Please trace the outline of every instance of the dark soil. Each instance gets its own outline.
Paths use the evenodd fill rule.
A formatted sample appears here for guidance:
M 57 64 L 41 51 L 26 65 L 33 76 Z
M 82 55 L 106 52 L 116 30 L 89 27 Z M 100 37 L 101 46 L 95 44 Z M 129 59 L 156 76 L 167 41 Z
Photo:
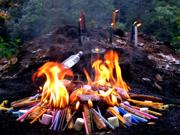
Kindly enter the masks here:
M 77 38 L 66 32 L 68 28 L 66 26 L 63 35 L 61 32 L 63 28 L 62 28 L 51 33 L 38 38 L 26 44 L 23 48 L 18 57 L 18 62 L 2 74 L 2 79 L 0 79 L 0 101 L 7 99 L 11 102 L 12 101 L 20 99 L 35 94 L 36 92 L 37 85 L 32 83 L 31 77 L 34 72 L 44 63 L 50 60 L 53 61 L 61 61 L 80 50 L 84 50 L 85 54 L 81 59 L 82 60 L 71 69 L 80 76 L 83 81 L 84 77 L 82 70 L 85 66 L 88 70 L 90 66 L 90 60 L 91 56 L 90 49 L 97 46 L 106 48 L 107 50 L 112 49 L 116 50 L 118 52 L 124 79 L 132 89 L 131 93 L 132 92 L 137 93 L 142 93 L 156 96 L 169 99 L 165 101 L 170 104 L 173 103 L 179 104 L 180 96 L 180 75 L 174 71 L 168 71 L 161 69 L 157 69 L 156 66 L 157 62 L 148 59 L 148 54 L 156 54 L 157 52 L 157 49 L 152 41 L 141 36 L 140 41 L 145 43 L 145 48 L 135 48 L 131 47 L 127 44 L 123 45 L 117 43 L 115 39 L 120 39 L 127 42 L 127 37 L 119 38 L 114 38 L 115 45 L 109 45 L 107 39 L 107 32 L 101 29 L 99 35 L 97 29 L 95 32 L 96 37 L 90 37 L 84 41 L 83 47 L 79 47 Z M 138 125 L 133 127 L 127 128 L 120 127 L 112 131 L 100 132 L 95 134 L 129 135 L 133 134 L 142 135 L 153 135 L 157 134 L 170 135 L 180 134 L 180 109 L 177 107 L 170 107 L 169 109 L 163 112 L 163 116 L 158 119 L 155 125 Z M 85 132 L 66 131 L 58 133 L 50 131 L 48 127 L 37 123 L 30 125 L 27 121 L 22 123 L 17 122 L 15 118 L 12 115 L 5 112 L 0 112 L 0 127 L 1 135 L 42 135 L 77 134 L 85 134 Z M 161 45 L 158 50 L 160 52 L 167 54 L 171 54 L 175 57 L 179 59 L 179 58 L 172 50 L 165 46 Z M 155 77 L 157 73 L 163 77 L 163 81 L 157 81 Z M 157 83 L 162 87 L 162 90 L 159 90 L 153 85 L 155 81 Z M 74 32 L 76 28 L 71 26 L 69 30 Z M 143 81 L 142 78 L 149 78 L 150 82 Z M 10 78 L 5 76 L 14 76 L 12 75 L 17 74 L 14 78 Z M 36 50 L 41 49 L 40 52 Z M 33 51 L 37 51 L 33 53 Z

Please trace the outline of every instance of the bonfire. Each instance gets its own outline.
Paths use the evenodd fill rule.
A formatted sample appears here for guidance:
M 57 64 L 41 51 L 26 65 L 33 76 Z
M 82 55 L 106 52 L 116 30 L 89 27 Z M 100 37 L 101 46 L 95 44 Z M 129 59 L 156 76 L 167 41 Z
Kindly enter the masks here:
M 114 129 L 121 126 L 127 127 L 141 123 L 155 122 L 162 114 L 159 112 L 167 108 L 167 105 L 164 105 L 161 98 L 146 95 L 142 95 L 136 94 L 131 92 L 130 86 L 124 81 L 122 77 L 122 73 L 121 69 L 119 65 L 119 59 L 118 54 L 114 51 L 109 51 L 105 53 L 105 54 L 103 59 L 96 59 L 92 64 L 92 73 L 88 73 L 88 72 L 84 67 L 84 73 L 87 79 L 81 80 L 73 80 L 73 75 L 76 74 L 64 64 L 56 62 L 47 62 L 34 73 L 32 77 L 35 83 L 38 78 L 46 79 L 45 80 L 42 86 L 39 86 L 39 91 L 37 95 L 30 97 L 17 101 L 12 102 L 11 106 L 14 108 L 13 113 L 18 115 L 17 121 L 23 122 L 25 120 L 29 120 L 31 124 L 38 121 L 43 124 L 49 126 L 50 129 L 55 131 L 74 130 L 79 131 L 84 130 L 88 134 L 103 130 Z M 93 72 L 93 76 L 89 77 Z

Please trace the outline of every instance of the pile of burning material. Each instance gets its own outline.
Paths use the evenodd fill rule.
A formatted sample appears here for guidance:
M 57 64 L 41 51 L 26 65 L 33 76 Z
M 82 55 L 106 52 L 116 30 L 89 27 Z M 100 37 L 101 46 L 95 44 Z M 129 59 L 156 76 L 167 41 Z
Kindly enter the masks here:
M 87 79 L 87 83 L 80 81 L 73 81 L 73 72 L 68 68 L 67 64 L 62 64 L 55 62 L 50 62 L 46 63 L 41 67 L 38 70 L 33 76 L 33 80 L 36 80 L 38 78 L 47 78 L 43 86 L 40 86 L 40 91 L 37 95 L 30 97 L 17 101 L 11 103 L 12 108 L 11 109 L 12 114 L 17 115 L 17 121 L 23 122 L 25 120 L 29 120 L 31 125 L 32 124 L 37 121 L 45 125 L 49 126 L 50 129 L 56 131 L 73 130 L 80 131 L 85 129 L 86 135 L 100 130 L 101 131 L 103 130 L 114 129 L 121 126 L 128 127 L 132 125 L 136 125 L 140 123 L 144 123 L 153 122 L 157 120 L 159 116 L 163 115 L 159 112 L 167 108 L 167 105 L 164 105 L 161 98 L 154 97 L 152 96 L 129 93 L 130 88 L 123 79 L 121 73 L 121 69 L 118 62 L 118 55 L 115 51 L 110 51 L 105 54 L 103 59 L 99 59 L 94 61 L 92 65 L 94 72 L 94 79 L 91 78 L 88 72 L 84 69 L 85 74 Z M 71 66 L 73 65 L 71 62 Z

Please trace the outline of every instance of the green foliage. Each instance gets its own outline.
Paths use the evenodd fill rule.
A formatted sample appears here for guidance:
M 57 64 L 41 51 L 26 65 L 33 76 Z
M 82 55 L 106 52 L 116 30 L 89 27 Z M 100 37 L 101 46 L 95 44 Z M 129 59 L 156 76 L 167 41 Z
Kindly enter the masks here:
M 174 35 L 178 33 L 178 29 L 176 19 L 176 14 L 173 12 L 178 9 L 175 8 L 177 7 L 172 7 L 168 5 L 166 6 L 160 6 L 156 8 L 155 9 L 155 10 L 151 18 L 151 20 L 147 19 L 150 21 L 148 25 L 149 25 L 149 29 L 154 28 L 155 28 L 153 32 L 151 33 L 153 34 L 159 38 L 160 40 L 167 41 L 171 41 L 171 39 L 175 36 L 177 35 Z M 148 28 L 146 31 L 148 32 Z
M 121 12 L 121 20 L 126 23 L 126 30 L 130 30 L 132 24 L 135 19 L 140 19 L 142 22 L 142 28 L 143 32 L 147 33 L 147 34 L 156 36 L 158 39 L 166 42 L 170 42 L 175 49 L 180 48 L 179 43 L 178 45 L 179 40 L 177 40 L 180 35 L 180 7 L 180 1 L 174 0 L 153 0 L 149 1 L 141 0 L 129 0 L 123 1 L 125 0 L 120 0 L 118 1 L 114 0 L 117 7 L 120 6 Z
M 176 52 L 178 52 L 179 55 L 180 53 L 180 36 L 176 36 L 178 37 L 174 37 L 172 40 L 173 47 L 175 48 Z
M 136 19 L 142 20 L 142 31 L 148 34 L 156 36 L 160 40 L 170 42 L 177 51 L 180 47 L 179 43 L 180 29 L 180 1 L 174 0 L 153 0 L 149 1 L 145 0 L 85 0 L 20 0 L 16 1 L 12 0 L 0 0 L 0 6 L 2 7 L 0 17 L 0 36 L 3 37 L 4 41 L 1 41 L 1 48 L 7 48 L 7 46 L 12 44 L 6 39 L 15 39 L 18 37 L 20 37 L 22 41 L 26 41 L 41 34 L 46 33 L 50 31 L 59 26 L 68 24 L 77 26 L 79 15 L 82 8 L 86 14 L 86 24 L 92 28 L 95 23 L 95 26 L 101 26 L 107 28 L 110 24 L 112 12 L 115 8 L 120 8 L 120 23 L 117 24 L 117 28 L 125 29 L 126 31 L 130 31 L 133 23 Z M 8 17 L 9 20 L 3 21 L 4 17 Z
M 4 57 L 8 57 L 8 58 L 16 54 L 18 50 L 19 46 L 21 42 L 20 39 L 10 40 L 9 42 L 5 41 L 1 36 L 0 38 L 0 58 Z
M 77 26 L 80 12 L 83 8 L 86 14 L 86 19 L 87 25 L 89 21 L 91 21 L 93 17 L 97 25 L 106 26 L 104 25 L 110 24 L 111 17 L 111 13 L 113 9 L 113 5 L 112 0 L 98 0 L 94 1 L 90 0 L 30 0 L 22 6 L 22 13 L 23 13 L 21 18 L 19 18 L 17 23 L 12 22 L 12 23 L 8 25 L 12 28 L 12 31 L 13 35 L 23 35 L 22 39 L 23 38 L 34 37 L 40 34 L 45 33 L 52 30 L 57 27 L 68 24 Z

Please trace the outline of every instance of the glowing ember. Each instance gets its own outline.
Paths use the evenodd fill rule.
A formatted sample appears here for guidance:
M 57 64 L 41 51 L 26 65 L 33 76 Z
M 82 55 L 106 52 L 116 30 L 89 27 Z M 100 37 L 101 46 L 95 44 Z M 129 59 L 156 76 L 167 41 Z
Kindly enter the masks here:
M 63 82 L 64 77 L 67 76 L 73 76 L 73 75 L 72 71 L 66 68 L 61 64 L 53 62 L 48 62 L 38 69 L 38 71 L 33 75 L 33 79 L 34 81 L 35 77 L 40 77 L 44 75 L 45 75 L 46 79 L 46 82 L 44 83 L 41 100 L 43 102 L 47 101 L 49 104 L 50 105 L 55 108 L 62 108 L 66 107 L 69 103 L 69 94 Z

